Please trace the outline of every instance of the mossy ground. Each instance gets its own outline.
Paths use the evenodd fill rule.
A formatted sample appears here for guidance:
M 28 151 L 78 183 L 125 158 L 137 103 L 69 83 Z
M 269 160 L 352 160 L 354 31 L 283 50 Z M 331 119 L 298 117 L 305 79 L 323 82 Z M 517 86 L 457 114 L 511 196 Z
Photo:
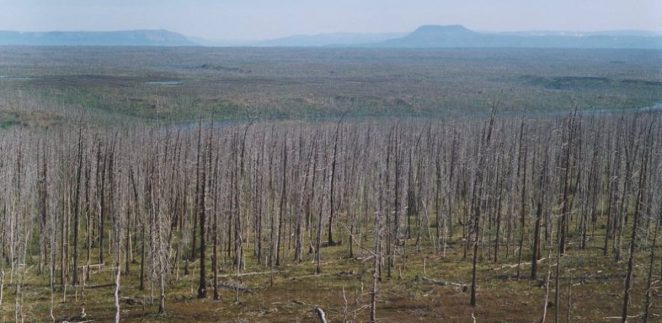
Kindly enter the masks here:
M 213 289 L 209 285 L 207 299 L 197 299 L 198 262 L 191 263 L 189 275 L 183 275 L 183 264 L 179 269 L 179 275 L 173 274 L 167 286 L 166 314 L 158 315 L 158 286 L 148 283 L 144 291 L 138 290 L 139 264 L 132 265 L 130 274 L 121 276 L 121 297 L 136 300 L 134 305 L 121 301 L 121 317 L 123 321 L 162 322 L 269 322 L 316 321 L 314 307 L 318 305 L 325 310 L 330 322 L 368 320 L 372 273 L 372 262 L 367 251 L 361 251 L 356 245 L 354 258 L 348 258 L 348 245 L 344 244 L 322 249 L 322 274 L 314 275 L 315 265 L 310 254 L 302 263 L 294 263 L 292 251 L 285 254 L 286 263 L 273 269 L 273 277 L 270 268 L 257 264 L 253 257 L 247 257 L 246 273 L 257 273 L 234 278 L 230 262 L 223 262 L 220 282 L 238 283 L 251 289 L 250 293 L 221 289 L 221 301 L 212 301 Z M 537 280 L 528 280 L 530 269 L 528 255 L 524 253 L 520 280 L 516 276 L 517 255 L 511 245 L 508 257 L 504 246 L 501 259 L 496 263 L 487 257 L 488 245 L 478 268 L 477 307 L 469 306 L 469 289 L 454 285 L 443 286 L 428 282 L 427 278 L 469 285 L 471 276 L 470 256 L 463 260 L 464 242 L 458 238 L 448 246 L 445 256 L 426 245 L 419 250 L 414 246 L 415 239 L 409 240 L 407 253 L 398 257 L 390 279 L 385 273 L 379 285 L 378 317 L 380 322 L 471 322 L 473 314 L 478 322 L 538 322 L 542 317 L 545 294 L 544 283 L 548 268 L 548 259 L 541 260 Z M 593 322 L 616 321 L 621 313 L 625 261 L 615 262 L 612 256 L 603 257 L 599 239 L 592 241 L 585 250 L 579 250 L 575 244 L 570 244 L 566 255 L 561 258 L 561 304 L 554 304 L 554 266 L 552 266 L 547 321 L 553 321 L 556 306 L 560 306 L 560 321 Z M 84 306 L 87 320 L 112 321 L 115 315 L 113 286 L 98 288 L 86 288 L 84 297 L 79 289 L 68 287 L 65 303 L 60 287 L 54 294 L 54 315 L 57 321 L 75 321 Z M 47 275 L 38 275 L 36 267 L 28 266 L 25 281 L 21 288 L 23 297 L 23 318 L 29 322 L 49 321 L 50 294 Z M 649 257 L 642 251 L 636 257 L 634 286 L 629 309 L 632 316 L 642 314 Z M 15 286 L 8 283 L 6 275 L 3 305 L 0 310 L 0 320 L 7 323 L 15 320 Z M 106 266 L 103 270 L 93 273 L 89 286 L 113 283 L 112 269 Z M 653 290 L 652 322 L 661 318 L 657 283 Z M 659 257 L 652 275 L 656 281 L 660 278 Z M 552 265 L 557 262 L 552 252 Z

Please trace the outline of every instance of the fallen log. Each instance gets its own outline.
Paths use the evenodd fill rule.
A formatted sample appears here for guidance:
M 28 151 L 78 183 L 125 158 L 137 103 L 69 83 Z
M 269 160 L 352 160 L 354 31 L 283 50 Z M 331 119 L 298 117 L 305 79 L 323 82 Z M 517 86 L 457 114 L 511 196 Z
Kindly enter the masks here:
M 517 267 L 519 265 L 517 264 L 507 264 L 499 267 L 493 269 L 496 270 L 494 271 L 501 270 L 507 268 L 512 269 Z M 519 264 L 521 266 L 525 266 L 530 265 L 530 262 L 523 262 Z M 537 261 L 538 265 L 539 264 L 547 258 L 542 258 Z
M 275 273 L 280 273 L 280 271 L 266 271 L 262 272 L 257 272 L 239 273 L 218 275 L 219 278 L 238 277 L 248 276 L 261 275 L 265 275 Z
M 254 292 L 249 288 L 245 286 L 235 283 L 228 282 L 224 283 L 223 282 L 219 282 L 217 287 L 234 291 L 238 291 L 251 294 Z
M 319 274 L 315 274 L 305 275 L 299 276 L 289 277 L 289 280 L 297 280 L 307 278 L 317 278 L 325 276 L 333 275 L 333 273 L 323 273 Z
M 421 280 L 427 283 L 429 283 L 442 286 L 449 286 L 463 287 L 463 288 L 467 286 L 467 284 L 453 282 L 425 277 L 421 277 Z
M 318 306 L 316 306 L 315 309 L 314 309 L 317 314 L 320 321 L 320 323 L 327 323 L 326 315 L 322 308 Z
M 608 317 L 604 317 L 605 320 L 612 320 L 610 319 L 618 320 L 622 320 L 622 316 L 612 316 Z M 638 318 L 642 316 L 643 316 L 643 312 L 642 314 L 632 315 L 627 316 L 627 319 L 631 319 Z

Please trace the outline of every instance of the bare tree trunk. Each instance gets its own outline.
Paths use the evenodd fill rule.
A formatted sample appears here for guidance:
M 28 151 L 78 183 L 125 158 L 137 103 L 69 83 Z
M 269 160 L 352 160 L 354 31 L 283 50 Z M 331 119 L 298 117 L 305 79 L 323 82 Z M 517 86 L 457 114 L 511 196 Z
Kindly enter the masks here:
M 118 323 L 120 322 L 120 305 L 119 301 L 120 281 L 120 276 L 121 270 L 119 265 L 119 261 L 115 264 L 117 265 L 115 269 L 116 273 L 115 274 L 115 282 L 114 299 L 115 303 L 114 303 L 116 311 L 115 312 L 115 322 Z M 118 256 L 119 258 L 119 253 Z
M 283 219 L 285 215 L 286 204 L 287 190 L 287 166 L 288 168 L 287 159 L 287 135 L 285 135 L 283 142 L 283 157 L 282 180 L 281 197 L 280 201 L 278 221 L 278 227 L 276 249 L 276 266 L 280 266 L 280 260 L 281 240 L 283 223 Z
M 324 198 L 324 190 L 320 196 L 320 202 L 318 216 L 318 220 L 316 240 L 315 260 L 316 262 L 316 274 L 321 274 L 321 245 L 322 223 L 322 219 L 325 199 Z M 322 184 L 323 188 L 326 183 L 327 175 L 326 168 L 322 177 L 323 179 Z
M 490 144 L 494 122 L 494 118 L 495 110 L 493 109 L 487 125 L 483 130 L 483 134 L 478 152 L 478 163 L 474 180 L 473 195 L 472 199 L 473 217 L 473 232 L 474 237 L 473 242 L 472 276 L 471 288 L 470 305 L 472 306 L 476 306 L 476 277 L 478 254 L 479 233 L 480 227 L 481 204 L 483 197 L 483 168 L 485 164 L 485 156 L 488 150 Z
M 549 290 L 551 274 L 552 261 L 551 257 L 552 253 L 552 245 L 550 240 L 547 246 L 548 254 L 547 259 L 548 257 L 548 261 L 547 272 L 545 283 L 545 295 L 543 307 L 543 312 L 542 316 L 541 323 L 545 323 L 546 319 L 547 311 L 548 306 L 549 308 Z M 559 259 L 556 260 L 559 261 Z M 552 229 L 553 231 L 553 226 Z
M 645 323 L 649 321 L 651 307 L 652 307 L 652 296 L 653 273 L 655 256 L 655 252 L 657 236 L 660 224 L 660 217 L 662 216 L 662 199 L 660 205 L 658 212 L 661 213 L 655 220 L 655 227 L 653 235 L 653 239 L 652 243 L 650 247 L 650 255 L 649 268 L 647 276 L 647 280 L 645 298 L 644 310 L 644 314 L 642 320 Z
M 642 165 L 639 174 L 639 187 L 636 200 L 630 243 L 627 270 L 625 279 L 624 296 L 622 314 L 622 321 L 623 323 L 627 322 L 627 318 L 628 308 L 633 277 L 634 257 L 635 257 L 637 233 L 640 218 L 643 190 L 645 189 L 647 177 L 647 164 L 650 152 L 646 147 L 642 154 Z M 648 136 L 644 145 L 647 146 L 648 141 L 651 139 L 651 133 L 653 122 L 651 122 L 648 131 Z
M 526 185 L 527 177 L 527 167 L 528 149 L 528 145 L 522 148 L 523 143 L 522 138 L 525 131 L 525 124 L 522 120 L 520 131 L 520 151 L 522 151 L 519 159 L 521 164 L 523 168 L 520 208 L 520 234 L 518 255 L 517 274 L 516 274 L 518 281 L 520 277 L 520 267 L 523 250 L 523 244 L 525 232 L 525 228 L 526 200 L 526 193 L 527 189 Z M 518 166 L 518 176 L 519 174 L 519 164 Z
M 371 301 L 370 322 L 373 323 L 377 321 L 376 314 L 376 304 L 378 295 L 379 265 L 381 261 L 381 235 L 382 231 L 381 220 L 381 215 L 383 211 L 383 187 L 382 183 L 384 170 L 380 164 L 379 179 L 377 183 L 378 187 L 378 198 L 377 209 L 375 213 L 374 241 L 373 279 L 372 286 Z
M 545 149 L 543 158 L 544 160 L 540 170 L 538 185 L 538 199 L 536 207 L 536 218 L 534 228 L 533 244 L 531 263 L 531 272 L 530 279 L 535 280 L 537 276 L 537 263 L 540 256 L 540 228 L 543 215 L 543 207 L 545 192 L 545 179 L 547 174 L 548 160 L 547 152 Z
M 219 243 L 218 238 L 218 230 L 219 196 L 220 194 L 219 189 L 218 170 L 220 166 L 219 164 L 220 154 L 217 153 L 216 160 L 214 164 L 213 179 L 213 188 L 214 196 L 213 219 L 213 251 L 212 260 L 213 282 L 214 293 L 213 298 L 215 300 L 220 300 L 220 296 L 218 288 L 218 247 Z
M 199 190 L 197 200 L 197 211 L 199 220 L 200 240 L 200 267 L 199 284 L 197 292 L 197 298 L 206 298 L 206 268 L 205 264 L 206 258 L 205 251 L 206 253 L 206 243 L 205 239 L 206 229 L 206 207 L 205 203 L 206 189 L 206 163 L 204 158 L 202 156 L 201 145 L 202 128 L 200 124 L 198 140 L 198 163 L 197 167 L 198 177 L 197 181 L 198 181 Z
M 335 213 L 335 209 L 334 196 L 336 164 L 337 158 L 337 152 L 338 140 L 340 129 L 341 124 L 346 114 L 345 112 L 339 120 L 337 124 L 334 139 L 334 145 L 333 149 L 331 171 L 330 178 L 330 182 L 329 203 L 330 211 L 328 227 L 328 242 L 329 246 L 333 246 L 335 243 L 332 236 L 332 229 L 333 221 Z
M 74 201 L 73 200 L 74 208 L 74 225 L 73 232 L 74 230 L 73 245 L 73 280 L 72 282 L 75 287 L 79 283 L 78 276 L 78 244 L 80 211 L 80 190 L 81 178 L 83 163 L 82 126 L 79 130 L 78 146 L 77 163 L 75 190 Z

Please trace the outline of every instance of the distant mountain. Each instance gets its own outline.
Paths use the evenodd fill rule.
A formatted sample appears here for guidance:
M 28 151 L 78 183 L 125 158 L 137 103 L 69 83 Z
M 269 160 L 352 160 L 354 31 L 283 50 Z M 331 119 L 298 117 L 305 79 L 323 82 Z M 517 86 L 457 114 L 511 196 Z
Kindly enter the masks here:
M 585 36 L 635 36 L 649 37 L 662 36 L 662 33 L 658 32 L 649 31 L 627 30 L 614 30 L 612 31 L 586 32 L 576 31 L 531 31 L 509 32 L 504 32 L 499 34 L 506 35 L 531 36 L 574 36 L 578 37 Z
M 376 33 L 372 34 L 368 33 L 331 33 L 327 34 L 307 35 L 298 35 L 287 37 L 260 41 L 251 43 L 250 46 L 267 47 L 347 47 L 382 42 L 388 40 L 405 36 L 407 33 Z
M 204 38 L 198 37 L 188 37 L 189 40 L 199 46 L 210 47 L 245 47 L 254 45 L 254 41 L 242 40 L 212 40 Z
M 129 31 L 119 31 L 97 32 L 84 31 L 76 32 L 30 32 L 0 31 L 0 45 L 28 45 L 51 46 L 193 46 L 197 44 L 183 35 L 165 30 L 131 30 Z
M 486 33 L 476 32 L 459 25 L 440 26 L 434 25 L 420 26 L 413 32 L 403 37 L 365 45 L 369 47 L 400 48 L 479 48 L 483 47 L 492 48 L 500 47 L 507 48 L 614 48 L 662 49 L 662 35 L 650 32 L 623 31 L 588 33 L 542 32 L 494 33 Z
M 200 38 L 188 37 L 181 34 L 165 30 L 139 30 L 96 32 L 85 31 L 75 32 L 30 32 L 0 31 L 0 45 L 74 46 L 196 46 L 219 47 L 347 47 L 370 48 L 543 48 L 589 48 L 662 49 L 662 33 L 635 31 L 575 32 L 541 31 L 492 33 L 472 31 L 460 25 L 424 25 L 410 33 L 338 33 L 311 35 L 301 35 L 258 41 L 236 40 L 214 41 Z

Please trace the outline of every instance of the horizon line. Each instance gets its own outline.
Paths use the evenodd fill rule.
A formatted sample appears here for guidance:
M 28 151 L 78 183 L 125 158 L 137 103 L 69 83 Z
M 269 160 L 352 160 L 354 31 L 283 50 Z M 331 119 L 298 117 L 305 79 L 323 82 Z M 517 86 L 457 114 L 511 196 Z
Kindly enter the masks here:
M 193 35 L 162 27 L 150 28 L 105 29 L 68 29 L 46 30 L 24 30 L 0 29 L 0 32 L 31 33 L 104 33 L 127 32 L 141 32 L 155 31 L 175 33 L 188 38 L 195 38 L 208 41 L 263 41 L 294 37 L 318 36 L 344 34 L 355 35 L 403 34 L 408 34 L 413 32 L 422 27 L 431 26 L 460 26 L 477 33 L 566 33 L 570 34 L 593 33 L 626 32 L 636 32 L 657 34 L 662 37 L 662 30 L 644 29 L 613 29 L 591 30 L 565 30 L 543 29 L 505 30 L 498 31 L 490 30 L 473 29 L 461 24 L 421 24 L 412 30 L 406 31 L 390 31 L 368 32 L 339 31 L 316 33 L 297 33 L 265 38 L 226 38 L 218 39 L 201 36 Z

